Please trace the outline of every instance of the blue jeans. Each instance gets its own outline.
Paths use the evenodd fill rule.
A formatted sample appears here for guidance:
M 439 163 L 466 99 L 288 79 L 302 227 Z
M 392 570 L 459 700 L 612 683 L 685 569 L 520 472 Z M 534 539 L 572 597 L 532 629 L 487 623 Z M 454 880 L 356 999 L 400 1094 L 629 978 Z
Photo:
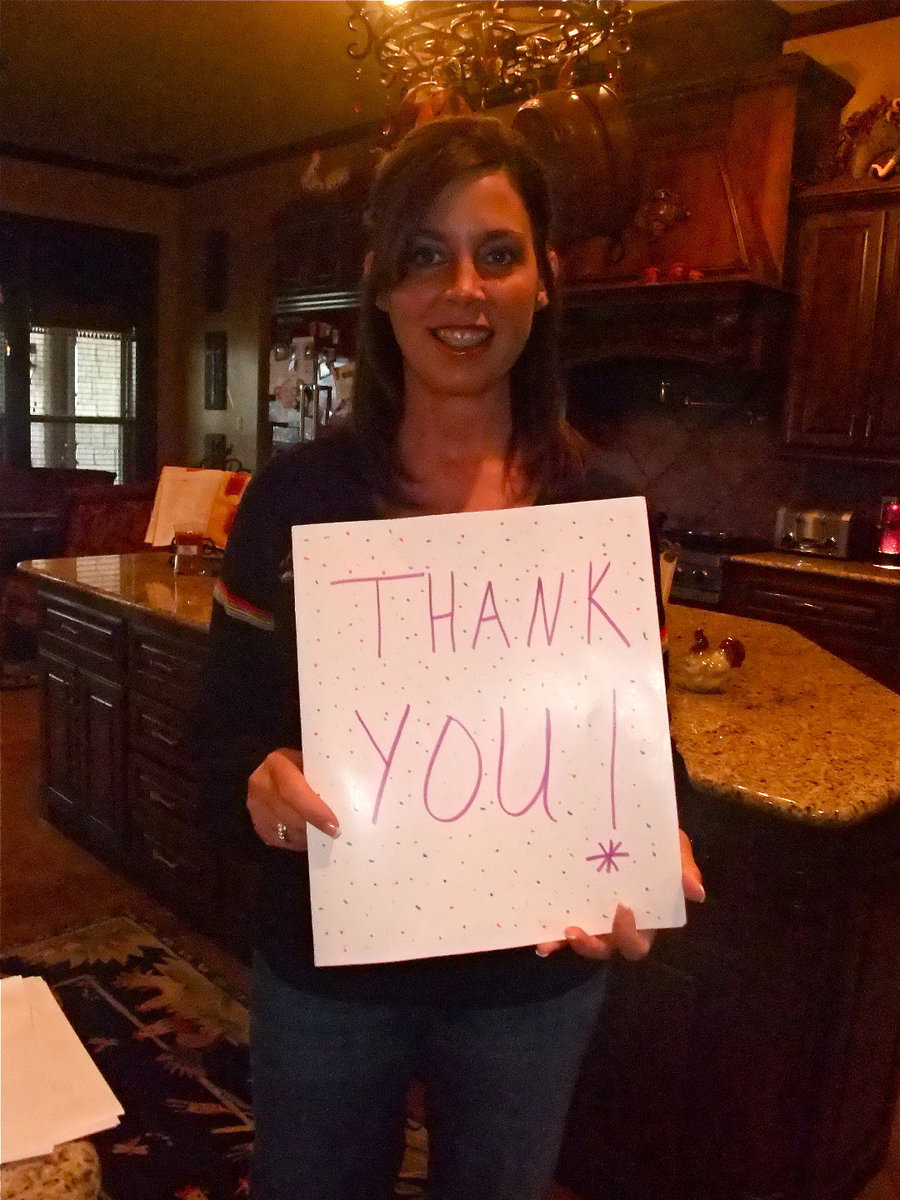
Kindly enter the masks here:
M 597 1018 L 606 979 L 603 971 L 567 993 L 550 999 L 508 1007 L 486 1008 L 346 1001 L 301 992 L 285 984 L 257 956 L 251 1019 L 251 1067 L 256 1133 L 252 1174 L 252 1200 L 383 1200 L 390 1198 L 403 1153 L 406 1097 L 414 1076 L 425 1084 L 429 1153 L 429 1200 L 539 1200 L 550 1186 L 579 1065 Z

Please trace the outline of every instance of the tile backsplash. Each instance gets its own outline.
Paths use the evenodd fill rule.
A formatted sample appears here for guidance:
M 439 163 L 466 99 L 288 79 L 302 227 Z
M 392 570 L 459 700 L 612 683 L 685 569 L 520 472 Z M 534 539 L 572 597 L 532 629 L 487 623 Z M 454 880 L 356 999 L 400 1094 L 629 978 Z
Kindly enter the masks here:
M 881 495 L 900 491 L 900 470 L 892 467 L 787 457 L 780 440 L 776 417 L 764 411 L 758 381 L 747 376 L 668 365 L 582 368 L 570 378 L 570 416 L 576 426 L 603 450 L 607 467 L 648 497 L 654 511 L 665 515 L 666 525 L 719 530 L 771 539 L 780 504 L 875 510 Z

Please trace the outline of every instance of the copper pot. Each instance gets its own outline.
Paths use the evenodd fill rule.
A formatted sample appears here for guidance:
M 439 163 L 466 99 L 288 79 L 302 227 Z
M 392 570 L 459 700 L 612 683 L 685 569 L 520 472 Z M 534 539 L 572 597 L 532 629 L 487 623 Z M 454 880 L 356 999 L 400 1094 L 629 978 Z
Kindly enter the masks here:
M 618 97 L 605 85 L 590 88 L 556 90 L 542 93 L 521 105 L 513 120 L 513 125 L 527 141 L 545 169 L 554 203 L 554 219 L 550 237 L 559 249 L 596 236 L 618 237 L 637 208 L 640 191 L 635 137 L 625 109 Z

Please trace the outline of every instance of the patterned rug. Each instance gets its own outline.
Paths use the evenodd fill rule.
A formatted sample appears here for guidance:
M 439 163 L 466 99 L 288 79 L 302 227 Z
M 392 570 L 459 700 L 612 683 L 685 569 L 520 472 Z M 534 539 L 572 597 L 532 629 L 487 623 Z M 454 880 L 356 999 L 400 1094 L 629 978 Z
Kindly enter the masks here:
M 10 690 L 36 687 L 40 681 L 40 672 L 34 660 L 19 661 L 11 660 L 4 660 L 0 665 L 0 690 Z
M 119 1126 L 92 1137 L 103 1166 L 103 1200 L 232 1200 L 249 1196 L 248 1166 L 253 1134 L 249 1097 L 247 998 L 234 996 L 143 927 L 126 917 L 118 917 L 21 947 L 0 959 L 0 974 L 40 975 L 49 983 L 65 1013 L 125 1110 Z M 426 1135 L 421 1125 L 408 1121 L 407 1151 L 396 1193 L 397 1197 L 423 1197 L 426 1165 Z

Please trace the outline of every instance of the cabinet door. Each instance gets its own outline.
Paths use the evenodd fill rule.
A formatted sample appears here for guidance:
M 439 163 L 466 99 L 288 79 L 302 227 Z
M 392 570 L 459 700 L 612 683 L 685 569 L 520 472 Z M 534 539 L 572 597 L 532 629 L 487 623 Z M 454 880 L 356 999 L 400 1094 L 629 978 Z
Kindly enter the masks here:
M 792 445 L 847 450 L 865 445 L 868 416 L 869 385 L 882 251 L 885 236 L 886 212 L 882 210 L 815 214 L 807 219 L 801 231 L 797 267 L 799 304 L 786 407 L 786 442 Z
M 77 720 L 76 672 L 72 665 L 42 652 L 41 661 L 44 671 L 43 716 L 45 747 L 45 779 L 47 802 L 54 814 L 72 818 L 78 813 L 80 802 L 80 749 Z
M 867 449 L 874 454 L 900 455 L 900 207 L 889 212 L 886 225 L 876 337 L 873 358 L 873 372 L 870 401 L 870 410 L 866 427 Z
M 112 851 L 122 850 L 127 837 L 123 784 L 124 710 L 121 685 L 84 673 L 79 680 L 79 700 L 81 737 L 84 753 L 84 771 L 82 783 L 82 801 L 87 833 L 93 843 Z

